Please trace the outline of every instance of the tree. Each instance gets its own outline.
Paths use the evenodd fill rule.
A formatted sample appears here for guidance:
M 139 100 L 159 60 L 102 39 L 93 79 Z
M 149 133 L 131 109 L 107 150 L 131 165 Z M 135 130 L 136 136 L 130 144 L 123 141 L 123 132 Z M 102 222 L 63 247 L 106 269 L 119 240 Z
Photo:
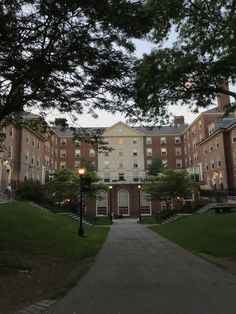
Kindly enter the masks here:
M 118 0 L 114 1 L 102 0 L 97 1 L 75 0 L 2 0 L 0 6 L 0 123 L 12 113 L 16 118 L 25 108 L 40 107 L 43 113 L 47 109 L 56 108 L 60 111 L 81 114 L 85 112 L 95 115 L 94 109 L 104 109 L 111 112 L 122 111 L 129 113 L 133 109 L 126 103 L 131 96 L 131 90 L 134 59 L 132 55 L 134 48 L 131 38 L 140 38 L 149 28 L 149 15 L 145 13 L 143 1 L 126 1 Z
M 146 54 L 141 61 L 137 63 L 137 72 L 135 80 L 137 110 L 142 120 L 145 110 L 150 112 L 146 116 L 146 122 L 153 120 L 157 122 L 168 117 L 167 105 L 178 104 L 191 106 L 196 112 L 199 107 L 206 107 L 211 104 L 218 93 L 226 94 L 232 97 L 235 101 L 227 108 L 228 112 L 236 107 L 236 94 L 233 88 L 228 89 L 226 82 L 235 83 L 236 75 L 236 0 L 230 1 L 210 0 L 206 1 L 190 0 L 149 0 L 148 4 L 151 18 L 153 22 L 152 39 L 158 46 L 150 54 Z M 176 38 L 170 48 L 166 45 L 169 35 L 174 33 Z
M 165 169 L 162 174 L 156 177 L 151 179 L 148 183 L 143 186 L 143 190 L 150 195 L 152 199 L 160 200 L 165 202 L 168 211 L 170 206 L 170 205 L 177 197 L 184 198 L 191 195 L 192 189 L 192 182 L 190 177 L 187 171 L 177 171 L 173 169 Z
M 162 171 L 164 167 L 162 159 L 158 156 L 152 160 L 152 163 L 147 166 L 147 174 L 150 176 L 156 176 Z

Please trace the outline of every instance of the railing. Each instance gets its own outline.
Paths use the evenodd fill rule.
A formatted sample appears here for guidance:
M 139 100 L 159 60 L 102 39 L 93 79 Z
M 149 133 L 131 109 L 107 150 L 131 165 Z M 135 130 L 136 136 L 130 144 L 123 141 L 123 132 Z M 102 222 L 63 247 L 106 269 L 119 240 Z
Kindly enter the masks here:
M 109 184 L 141 184 L 147 182 L 147 177 L 129 177 L 114 177 L 110 178 L 104 178 L 99 180 L 100 184 L 101 182 Z

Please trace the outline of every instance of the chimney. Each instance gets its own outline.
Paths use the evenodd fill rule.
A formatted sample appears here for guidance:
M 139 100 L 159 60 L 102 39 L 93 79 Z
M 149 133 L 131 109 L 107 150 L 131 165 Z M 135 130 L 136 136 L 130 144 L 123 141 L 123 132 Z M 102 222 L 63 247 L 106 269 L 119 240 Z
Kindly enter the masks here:
M 57 127 L 66 128 L 68 126 L 67 121 L 67 119 L 63 118 L 55 118 L 54 126 L 55 125 Z
M 175 127 L 179 127 L 180 125 L 184 124 L 184 116 L 175 116 L 174 119 L 174 125 Z
M 226 106 L 230 104 L 230 96 L 226 94 L 222 93 L 218 93 L 217 96 L 217 107 L 218 111 L 224 111 Z M 223 89 L 224 90 L 228 91 L 229 89 L 228 82 L 225 83 L 220 85 L 219 87 Z

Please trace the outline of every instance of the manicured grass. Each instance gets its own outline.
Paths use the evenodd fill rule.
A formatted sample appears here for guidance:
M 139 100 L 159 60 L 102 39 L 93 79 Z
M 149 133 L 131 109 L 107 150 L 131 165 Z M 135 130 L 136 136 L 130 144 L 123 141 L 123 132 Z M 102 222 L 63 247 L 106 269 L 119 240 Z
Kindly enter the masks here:
M 86 226 L 84 226 L 86 238 L 79 237 L 77 233 L 78 227 L 78 223 L 74 221 L 70 218 L 63 215 L 53 214 L 34 207 L 24 202 L 12 202 L 12 203 L 0 205 L 0 250 L 14 250 L 35 255 L 42 254 L 63 257 L 64 259 L 75 260 L 83 258 L 93 257 L 97 254 L 103 243 L 107 235 L 109 228 L 97 228 Z
M 194 215 L 186 217 L 166 225 L 150 226 L 152 230 L 185 248 L 193 251 L 197 253 L 203 253 L 223 257 L 229 257 L 236 258 L 236 212 L 225 214 L 216 214 L 212 213 L 201 215 Z

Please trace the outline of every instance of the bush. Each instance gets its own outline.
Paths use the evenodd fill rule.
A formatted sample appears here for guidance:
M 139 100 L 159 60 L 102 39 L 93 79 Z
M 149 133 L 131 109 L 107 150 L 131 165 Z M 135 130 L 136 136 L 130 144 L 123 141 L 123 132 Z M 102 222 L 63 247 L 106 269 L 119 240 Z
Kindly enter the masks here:
M 20 182 L 16 190 L 16 198 L 19 199 L 25 200 L 30 199 L 44 199 L 45 197 L 45 191 L 44 187 L 40 182 L 32 180 L 28 180 L 24 182 Z

